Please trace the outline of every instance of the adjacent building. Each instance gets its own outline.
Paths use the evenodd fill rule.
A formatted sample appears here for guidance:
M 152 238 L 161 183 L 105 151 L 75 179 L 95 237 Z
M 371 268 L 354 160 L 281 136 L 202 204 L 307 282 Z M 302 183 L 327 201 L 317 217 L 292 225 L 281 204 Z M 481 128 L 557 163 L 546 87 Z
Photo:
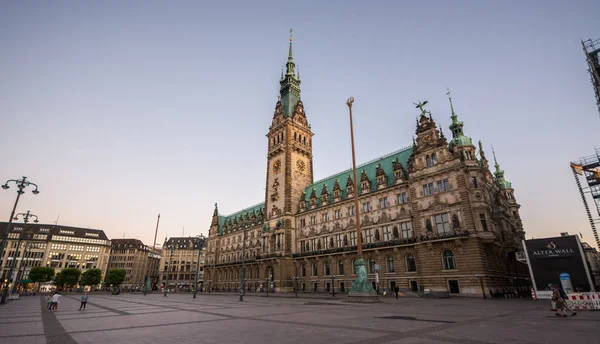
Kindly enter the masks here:
M 129 289 L 134 290 L 142 288 L 148 275 L 154 290 L 158 278 L 160 255 L 150 247 L 143 244 L 143 242 L 137 239 L 124 239 L 112 239 L 111 246 L 110 260 L 108 266 L 108 270 L 113 269 L 124 269 L 126 272 L 125 280 L 121 286 L 125 289 Z M 148 270 L 150 263 L 150 270 Z
M 105 274 L 108 264 L 110 253 L 110 242 L 102 230 L 43 224 L 21 224 L 13 223 L 9 232 L 8 241 L 4 254 L 0 262 L 2 281 L 9 280 L 21 281 L 25 285 L 29 284 L 28 275 L 32 267 L 43 266 L 53 267 L 58 274 L 63 268 L 76 268 L 83 271 L 94 268 L 100 269 Z M 14 263 L 13 274 L 9 276 L 10 265 Z M 0 222 L 0 228 L 6 228 L 7 222 Z
M 300 95 L 301 79 L 295 68 L 290 39 L 288 60 L 280 80 L 280 93 L 267 134 L 266 189 L 263 202 L 229 215 L 221 214 L 215 203 L 208 241 L 205 281 L 215 290 L 236 290 L 240 285 L 242 256 L 245 261 L 245 289 L 252 290 L 292 291 L 296 288 L 306 292 L 347 291 L 355 278 L 354 265 L 357 245 L 354 198 L 359 198 L 364 259 L 368 262 L 368 275 L 377 289 L 401 287 L 415 291 L 436 291 L 468 296 L 480 296 L 483 290 L 489 292 L 529 288 L 530 283 L 525 264 L 516 261 L 516 253 L 522 251 L 520 240 L 525 237 L 514 190 L 494 156 L 494 172 L 480 142 L 477 143 L 464 132 L 465 126 L 459 119 L 450 99 L 448 128 L 451 137 L 447 138 L 425 103 L 419 103 L 413 143 L 357 167 L 358 189 L 354 191 L 352 169 L 347 170 L 314 182 L 313 169 L 313 149 L 326 149 L 313 146 L 313 132 Z
M 160 263 L 160 283 L 161 287 L 171 290 L 182 291 L 188 291 L 195 288 L 195 284 L 196 272 L 198 276 L 198 287 L 201 291 L 204 286 L 203 281 L 204 275 L 205 253 L 205 239 L 200 237 L 174 237 L 170 238 L 166 238 L 162 247 L 162 257 Z

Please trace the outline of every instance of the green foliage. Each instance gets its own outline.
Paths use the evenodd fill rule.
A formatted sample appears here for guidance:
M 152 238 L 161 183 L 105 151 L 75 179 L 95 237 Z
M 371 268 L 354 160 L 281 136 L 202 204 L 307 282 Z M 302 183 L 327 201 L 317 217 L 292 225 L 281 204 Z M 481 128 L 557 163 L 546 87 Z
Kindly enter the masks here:
M 84 271 L 81 277 L 80 285 L 86 286 L 90 286 L 97 285 L 101 282 L 102 275 L 102 271 L 99 269 L 90 269 L 85 271 Z
M 55 269 L 52 267 L 33 267 L 30 272 L 29 274 L 29 278 L 32 282 L 36 283 L 37 282 L 46 282 L 50 281 L 55 274 Z
M 64 286 L 73 286 L 77 284 L 81 275 L 81 271 L 79 269 L 73 268 L 65 268 L 57 275 L 55 283 L 56 285 L 61 287 Z
M 107 272 L 105 279 L 105 283 L 108 285 L 113 285 L 117 286 L 121 284 L 122 284 L 125 279 L 126 275 L 126 271 L 123 269 L 112 269 Z

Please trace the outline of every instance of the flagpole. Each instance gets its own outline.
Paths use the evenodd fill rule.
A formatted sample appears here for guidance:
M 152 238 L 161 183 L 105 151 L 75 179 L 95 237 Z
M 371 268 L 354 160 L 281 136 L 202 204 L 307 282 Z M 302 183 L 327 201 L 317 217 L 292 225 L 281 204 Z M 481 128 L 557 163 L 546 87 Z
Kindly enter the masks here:
M 360 228 L 359 196 L 357 178 L 353 129 L 352 106 L 355 99 L 351 96 L 346 103 L 349 109 L 350 127 L 351 145 L 353 165 L 354 187 L 353 194 L 355 206 L 357 246 L 357 258 L 354 263 L 356 276 L 348 295 L 351 302 L 370 303 L 381 302 L 367 277 L 367 272 L 366 263 L 362 256 L 362 234 Z

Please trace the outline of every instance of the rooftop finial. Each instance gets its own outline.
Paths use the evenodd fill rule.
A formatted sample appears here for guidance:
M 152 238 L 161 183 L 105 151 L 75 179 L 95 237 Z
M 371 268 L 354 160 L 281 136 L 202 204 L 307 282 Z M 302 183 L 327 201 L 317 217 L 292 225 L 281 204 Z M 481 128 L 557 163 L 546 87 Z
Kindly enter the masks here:
M 292 41 L 292 34 L 293 30 L 294 29 L 290 28 L 290 38 L 289 39 L 291 43 Z
M 451 113 L 452 113 L 451 117 L 453 121 L 453 122 L 457 120 L 457 117 L 454 110 L 452 101 L 451 96 L 451 92 L 448 87 L 447 92 L 448 90 L 447 94 L 449 98 L 449 100 L 451 107 Z
M 499 165 L 496 158 L 495 152 L 493 146 L 494 145 L 491 145 L 492 153 L 493 153 L 494 161 L 496 169 L 497 170 L 499 169 Z

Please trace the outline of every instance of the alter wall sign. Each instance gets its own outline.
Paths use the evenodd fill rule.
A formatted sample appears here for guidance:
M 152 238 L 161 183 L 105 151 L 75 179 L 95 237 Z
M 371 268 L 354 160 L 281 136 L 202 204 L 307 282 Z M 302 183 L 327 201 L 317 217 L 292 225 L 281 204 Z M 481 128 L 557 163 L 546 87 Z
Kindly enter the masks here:
M 554 284 L 561 285 L 561 274 L 569 274 L 573 290 L 590 291 L 591 288 L 587 272 L 587 264 L 581 256 L 579 240 L 577 236 L 572 235 L 566 236 L 538 239 L 533 239 L 524 241 L 526 251 L 530 266 L 530 272 L 535 283 L 536 291 L 549 290 L 548 284 Z

